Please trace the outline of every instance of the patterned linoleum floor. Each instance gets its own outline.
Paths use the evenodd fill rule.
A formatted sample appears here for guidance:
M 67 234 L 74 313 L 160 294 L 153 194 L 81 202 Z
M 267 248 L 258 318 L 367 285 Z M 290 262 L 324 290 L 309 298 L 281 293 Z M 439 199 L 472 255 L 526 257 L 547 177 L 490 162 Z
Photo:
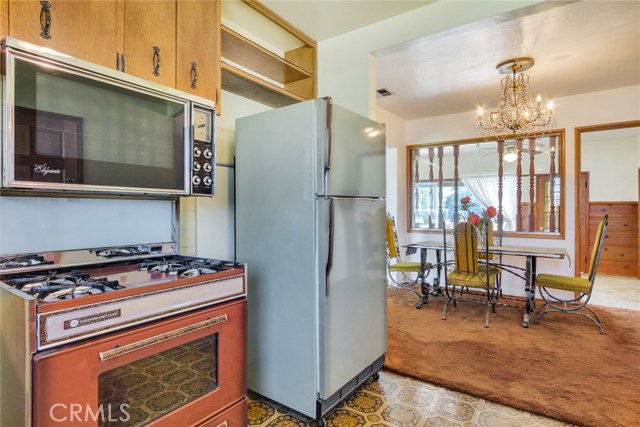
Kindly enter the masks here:
M 570 427 L 570 425 L 498 404 L 388 372 L 382 371 L 378 382 L 370 380 L 327 416 L 326 423 L 327 427 L 515 427 Z M 248 407 L 249 426 L 270 427 L 317 427 L 317 423 L 278 404 L 250 393 Z

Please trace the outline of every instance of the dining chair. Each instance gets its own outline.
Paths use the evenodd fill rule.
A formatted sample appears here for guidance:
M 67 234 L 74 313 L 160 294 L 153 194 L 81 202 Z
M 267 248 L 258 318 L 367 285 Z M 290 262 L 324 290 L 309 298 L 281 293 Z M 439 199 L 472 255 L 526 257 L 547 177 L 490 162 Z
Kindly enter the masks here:
M 457 301 L 486 304 L 485 327 L 489 327 L 490 312 L 495 312 L 496 296 L 496 282 L 499 270 L 485 261 L 489 259 L 488 244 L 484 249 L 485 262 L 479 262 L 477 235 L 476 227 L 472 224 L 467 222 L 462 222 L 454 226 L 454 270 L 448 273 L 445 267 L 445 294 L 447 299 L 443 310 L 442 319 L 446 321 L 447 307 L 452 300 L 455 308 Z M 475 299 L 476 293 L 469 293 L 456 295 L 456 287 L 460 287 L 460 291 L 464 288 L 472 288 L 483 291 L 485 298 L 481 295 Z M 445 266 L 447 262 L 446 257 L 447 251 L 443 251 L 445 258 Z M 484 233 L 488 233 L 486 226 Z M 444 237 L 446 246 L 446 232 Z
M 540 290 L 541 297 L 545 302 L 537 312 L 534 321 L 537 325 L 541 318 L 548 313 L 556 312 L 576 315 L 588 318 L 597 326 L 601 334 L 605 334 L 601 320 L 594 310 L 587 305 L 591 297 L 597 270 L 604 244 L 608 222 L 608 215 L 604 215 L 597 230 L 588 270 L 588 278 L 548 274 L 537 274 L 536 279 L 536 285 Z M 550 294 L 549 289 L 573 292 L 573 298 L 563 298 Z
M 425 263 L 424 269 L 420 262 L 414 262 L 402 261 L 397 236 L 394 218 L 387 212 L 386 225 L 387 257 L 387 269 L 389 278 L 388 289 L 407 289 L 412 291 L 420 298 L 416 308 L 422 308 L 424 304 L 427 300 L 428 290 L 426 282 L 427 271 L 432 268 L 432 263 Z M 421 285 L 422 295 L 414 288 L 417 283 Z

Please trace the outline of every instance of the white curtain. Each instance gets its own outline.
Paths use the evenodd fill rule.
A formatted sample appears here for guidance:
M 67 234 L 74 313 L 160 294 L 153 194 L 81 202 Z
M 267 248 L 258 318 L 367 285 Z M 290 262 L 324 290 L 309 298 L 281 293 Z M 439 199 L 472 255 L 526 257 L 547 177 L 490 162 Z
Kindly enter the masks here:
M 498 188 L 498 176 L 492 175 L 493 176 L 462 177 L 461 180 L 474 197 L 485 209 L 489 206 L 493 206 L 497 209 L 499 205 Z M 503 227 L 503 231 L 516 231 L 516 175 L 503 175 L 503 197 L 502 201 Z

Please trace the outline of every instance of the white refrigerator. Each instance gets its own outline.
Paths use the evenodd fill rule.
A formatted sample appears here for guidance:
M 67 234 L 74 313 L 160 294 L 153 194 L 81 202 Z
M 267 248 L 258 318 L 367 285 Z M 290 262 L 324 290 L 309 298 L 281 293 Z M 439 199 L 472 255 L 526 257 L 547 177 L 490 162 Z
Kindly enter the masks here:
M 265 112 L 236 120 L 236 259 L 248 263 L 248 388 L 264 396 L 320 421 L 334 407 L 382 367 L 387 345 L 386 299 L 385 192 L 385 129 L 383 125 L 333 104 L 330 98 L 321 98 Z

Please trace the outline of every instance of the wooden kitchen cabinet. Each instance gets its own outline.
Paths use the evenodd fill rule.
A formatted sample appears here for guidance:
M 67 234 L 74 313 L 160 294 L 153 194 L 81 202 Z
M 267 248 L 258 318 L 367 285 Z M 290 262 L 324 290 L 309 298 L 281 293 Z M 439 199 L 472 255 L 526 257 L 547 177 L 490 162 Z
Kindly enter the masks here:
M 221 2 L 217 0 L 199 0 L 195 1 L 177 1 L 176 68 L 176 88 L 208 99 L 215 100 L 217 113 L 220 114 L 219 102 L 220 84 L 220 12 Z
M 51 0 L 46 1 L 32 0 L 9 0 L 8 5 L 8 34 L 13 37 L 33 44 L 49 48 L 69 55 L 112 68 L 116 68 L 117 37 L 117 0 L 85 1 Z M 2 9 L 7 9 L 5 4 Z
M 124 72 L 171 87 L 175 87 L 176 81 L 176 0 L 125 0 L 124 5 Z

